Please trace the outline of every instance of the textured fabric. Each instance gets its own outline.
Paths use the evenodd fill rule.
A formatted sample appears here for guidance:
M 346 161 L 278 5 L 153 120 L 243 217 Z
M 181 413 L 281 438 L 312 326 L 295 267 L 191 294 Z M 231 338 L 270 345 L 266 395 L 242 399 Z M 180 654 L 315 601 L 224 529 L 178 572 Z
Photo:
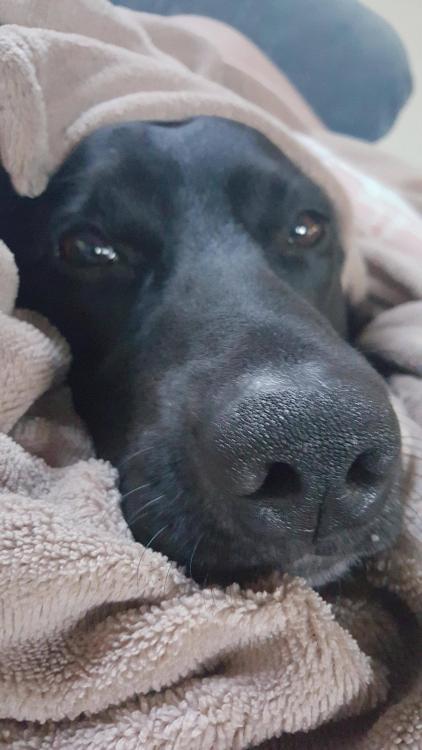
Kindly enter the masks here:
M 235 27 L 258 45 L 285 74 L 328 127 L 337 132 L 372 141 L 379 139 L 390 130 L 412 91 L 412 77 L 406 51 L 400 37 L 388 23 L 364 4 L 355 0 L 112 0 L 118 5 L 124 5 L 135 10 L 167 15 L 184 14 L 195 14 L 212 17 Z M 307 54 L 297 54 L 304 49 Z
M 168 121 L 202 114 L 226 117 L 254 127 L 299 161 L 304 171 L 320 180 L 339 209 L 344 227 L 349 223 L 348 204 L 341 186 L 295 135 L 297 131 L 307 131 L 317 119 L 287 81 L 252 44 L 247 44 L 240 35 L 217 22 L 182 18 L 171 20 L 111 6 L 104 0 L 48 0 L 41 5 L 35 0 L 0 0 L 0 51 L 2 70 L 0 81 L 0 100 L 3 106 L 3 116 L 0 122 L 0 152 L 3 165 L 19 193 L 34 196 L 43 191 L 50 175 L 78 141 L 101 125 L 135 119 Z M 362 273 L 357 256 L 351 263 L 354 246 L 351 242 L 345 272 L 352 293 L 361 288 Z M 244 64 L 238 65 L 238 54 Z
M 367 268 L 365 314 L 372 316 L 362 333 L 361 346 L 406 369 L 390 379 L 391 396 L 400 420 L 403 438 L 405 524 L 396 547 L 368 563 L 359 581 L 344 584 L 341 594 L 320 596 L 299 579 L 276 578 L 252 589 L 201 589 L 163 556 L 134 542 L 120 512 L 115 469 L 94 458 L 90 440 L 72 409 L 64 382 L 69 350 L 56 331 L 36 314 L 13 310 L 18 280 L 12 257 L 3 244 L 0 253 L 0 747 L 15 750 L 163 750 L 167 748 L 217 750 L 247 749 L 271 741 L 270 748 L 350 748 L 384 750 L 402 745 L 416 750 L 422 746 L 421 596 L 422 284 L 422 221 L 415 209 L 392 190 L 394 170 L 363 147 L 351 162 L 349 142 L 329 136 L 289 84 L 248 43 L 228 29 L 196 19 L 165 21 L 116 9 L 101 0 L 0 1 L 0 23 L 15 23 L 0 29 L 1 79 L 0 154 L 13 182 L 24 195 L 41 192 L 51 172 L 78 139 L 102 123 L 138 118 L 180 118 L 194 114 L 221 114 L 257 126 L 333 195 L 342 224 L 347 255 L 343 283 L 356 300 L 362 299 L 363 259 Z M 401 172 L 400 185 L 411 187 L 414 206 L 419 183 Z M 355 165 L 366 160 L 371 164 L 370 174 L 364 176 Z M 386 184 L 377 179 L 383 170 Z

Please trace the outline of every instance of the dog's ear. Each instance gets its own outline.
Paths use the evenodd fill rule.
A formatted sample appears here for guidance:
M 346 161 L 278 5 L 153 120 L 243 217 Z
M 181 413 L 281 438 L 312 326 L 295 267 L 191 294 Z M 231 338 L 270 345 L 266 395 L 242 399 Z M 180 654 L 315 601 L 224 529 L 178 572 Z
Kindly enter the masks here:
M 0 237 L 6 244 L 18 260 L 28 243 L 28 229 L 30 222 L 30 209 L 31 199 L 22 197 L 17 194 L 13 187 L 7 172 L 0 165 Z
M 19 199 L 12 186 L 9 176 L 5 170 L 0 165 L 0 237 L 4 239 L 3 235 L 6 225 L 7 218 L 13 211 Z

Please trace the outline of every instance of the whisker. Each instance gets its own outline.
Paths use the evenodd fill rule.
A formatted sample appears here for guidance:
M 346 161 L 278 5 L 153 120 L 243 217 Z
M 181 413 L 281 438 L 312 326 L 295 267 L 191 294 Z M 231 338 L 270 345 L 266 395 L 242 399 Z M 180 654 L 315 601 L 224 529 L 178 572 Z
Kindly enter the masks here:
M 148 482 L 147 483 L 140 485 L 124 494 L 123 494 L 121 498 L 122 500 L 134 493 L 146 488 L 150 486 L 151 484 L 152 483 Z
M 193 548 L 190 559 L 189 564 L 189 577 L 192 578 L 192 566 L 194 557 L 200 543 L 203 539 L 205 534 L 205 531 L 204 533 L 200 535 L 196 543 Z
M 139 586 L 139 573 L 141 564 L 146 553 L 150 546 L 160 534 L 164 532 L 168 527 L 168 524 L 167 524 L 163 527 L 152 536 L 147 544 L 146 544 L 143 552 L 138 563 L 137 572 L 137 583 Z
M 162 596 L 166 595 L 165 594 L 165 593 L 167 582 L 172 565 L 171 561 L 168 566 L 167 573 L 165 578 L 162 592 Z
M 144 514 L 145 509 L 159 501 L 164 498 L 164 495 L 159 495 L 141 506 L 135 514 L 128 524 L 129 528 L 131 528 L 136 521 Z
M 120 468 L 133 459 L 140 455 L 150 451 L 153 450 L 154 446 L 151 446 L 146 448 L 138 450 L 124 459 L 118 464 L 117 468 L 120 470 Z
M 164 526 L 152 536 L 148 543 L 145 545 L 145 549 L 148 549 L 155 539 L 168 528 L 168 524 L 167 524 Z
M 143 505 L 139 508 L 139 512 L 137 512 L 131 521 L 128 527 L 131 527 L 144 513 L 145 508 L 166 497 L 165 494 L 162 494 L 154 498 Z M 182 491 L 180 491 L 171 499 L 170 503 L 174 503 L 182 496 Z

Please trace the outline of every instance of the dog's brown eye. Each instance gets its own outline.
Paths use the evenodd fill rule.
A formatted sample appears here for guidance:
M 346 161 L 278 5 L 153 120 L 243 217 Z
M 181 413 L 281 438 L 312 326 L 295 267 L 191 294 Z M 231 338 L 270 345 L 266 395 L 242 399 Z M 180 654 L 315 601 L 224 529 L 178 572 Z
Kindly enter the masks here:
M 99 237 L 87 235 L 73 235 L 69 234 L 62 237 L 58 246 L 58 255 L 62 260 L 71 265 L 79 267 L 96 266 L 107 266 L 115 263 L 119 261 L 119 256 L 116 251 Z
M 322 215 L 315 211 L 303 211 L 297 217 L 290 232 L 288 242 L 302 248 L 308 248 L 313 247 L 322 240 L 326 232 L 326 219 Z

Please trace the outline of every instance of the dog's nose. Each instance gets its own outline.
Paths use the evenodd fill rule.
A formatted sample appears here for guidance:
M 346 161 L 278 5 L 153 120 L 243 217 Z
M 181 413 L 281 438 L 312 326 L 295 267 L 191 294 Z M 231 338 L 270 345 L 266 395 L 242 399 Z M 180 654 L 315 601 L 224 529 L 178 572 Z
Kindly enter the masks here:
M 367 523 L 380 509 L 396 476 L 400 449 L 399 431 L 396 418 L 380 381 L 369 382 L 363 387 L 343 379 L 310 377 L 307 381 L 302 372 L 298 381 L 263 383 L 260 377 L 212 418 L 212 427 L 207 433 L 203 466 L 207 467 L 206 481 L 224 496 L 235 501 L 235 513 L 243 504 L 245 513 L 254 512 L 275 526 L 285 527 L 292 535 L 311 535 L 314 540 L 329 536 L 337 531 Z

